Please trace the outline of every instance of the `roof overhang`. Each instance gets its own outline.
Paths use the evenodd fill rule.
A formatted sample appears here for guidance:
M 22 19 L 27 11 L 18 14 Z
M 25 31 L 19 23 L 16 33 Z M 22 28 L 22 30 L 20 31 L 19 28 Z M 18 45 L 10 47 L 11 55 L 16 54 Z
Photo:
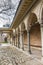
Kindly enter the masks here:
M 33 5 L 34 5 L 37 0 L 22 0 L 22 1 L 16 14 L 15 18 L 14 18 L 12 23 L 11 28 L 16 28 L 21 22 L 27 13 L 27 11 L 28 13 Z
M 8 28 L 0 28 L 0 32 L 8 33 L 12 32 L 12 29 Z

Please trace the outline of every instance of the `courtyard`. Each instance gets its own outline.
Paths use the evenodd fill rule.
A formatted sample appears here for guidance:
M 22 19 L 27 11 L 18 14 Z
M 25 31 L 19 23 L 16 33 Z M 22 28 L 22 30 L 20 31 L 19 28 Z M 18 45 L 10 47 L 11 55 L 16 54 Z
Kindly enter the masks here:
M 2 44 L 0 47 L 0 65 L 43 65 L 41 62 L 40 62 L 34 57 L 28 53 L 25 52 L 20 49 L 20 50 L 14 46 L 13 46 L 10 44 Z

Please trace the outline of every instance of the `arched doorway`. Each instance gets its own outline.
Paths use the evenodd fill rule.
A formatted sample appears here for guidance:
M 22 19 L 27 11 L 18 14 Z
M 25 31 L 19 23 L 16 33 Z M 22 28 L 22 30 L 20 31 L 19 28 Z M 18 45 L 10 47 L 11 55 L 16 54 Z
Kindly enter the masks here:
M 33 55 L 38 58 L 41 58 L 41 37 L 40 24 L 39 25 L 38 21 L 37 17 L 35 13 L 31 13 L 29 17 L 28 26 L 30 33 L 30 44 L 32 55 Z
M 23 34 L 23 40 L 24 50 L 27 51 L 27 31 L 25 25 L 24 21 L 23 23 L 22 21 L 21 30 Z
M 35 24 L 31 27 L 30 34 L 30 40 L 31 46 L 40 47 L 41 47 L 41 36 L 40 25 L 38 22 L 37 24 Z

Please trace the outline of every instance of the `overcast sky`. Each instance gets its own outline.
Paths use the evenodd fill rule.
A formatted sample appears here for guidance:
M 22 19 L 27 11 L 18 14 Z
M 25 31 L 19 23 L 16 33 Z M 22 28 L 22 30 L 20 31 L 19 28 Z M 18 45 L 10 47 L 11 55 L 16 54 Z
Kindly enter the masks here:
M 13 20 L 13 18 L 15 15 L 15 13 L 17 9 L 18 5 L 20 1 L 21 0 L 0 0 L 0 27 L 3 27 L 4 24 L 9 23 L 11 24 Z M 10 10 L 10 8 L 11 8 L 11 9 Z

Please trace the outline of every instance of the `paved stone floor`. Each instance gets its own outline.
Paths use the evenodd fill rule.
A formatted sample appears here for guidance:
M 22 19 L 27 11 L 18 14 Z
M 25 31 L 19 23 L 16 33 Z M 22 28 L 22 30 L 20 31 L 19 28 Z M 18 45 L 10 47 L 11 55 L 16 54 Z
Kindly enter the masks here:
M 10 46 L 0 46 L 0 65 L 43 65 L 43 64 L 42 64 L 33 57 L 32 57 L 29 55 L 27 55 L 21 51 L 20 51 L 14 47 L 9 45 Z
M 31 45 L 31 52 L 32 54 L 31 55 L 39 60 L 40 60 L 42 55 L 41 52 L 42 54 L 41 48 L 33 47 Z M 28 52 L 28 46 L 25 45 L 24 48 L 25 51 Z

